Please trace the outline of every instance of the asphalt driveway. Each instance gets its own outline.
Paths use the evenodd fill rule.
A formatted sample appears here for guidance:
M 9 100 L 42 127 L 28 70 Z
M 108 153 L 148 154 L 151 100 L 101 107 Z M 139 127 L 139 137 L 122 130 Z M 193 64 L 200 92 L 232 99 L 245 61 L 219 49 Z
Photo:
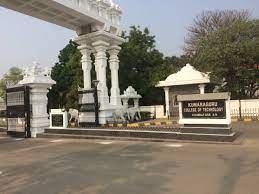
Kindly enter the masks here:
M 18 193 L 23 194 L 59 194 L 74 193 L 99 194 L 259 194 L 259 130 L 258 123 L 246 124 L 236 124 L 237 129 L 245 132 L 245 138 L 241 144 L 214 144 L 172 143 L 151 143 L 131 142 L 105 141 L 49 139 L 12 139 L 4 137 L 0 137 L 0 194 Z

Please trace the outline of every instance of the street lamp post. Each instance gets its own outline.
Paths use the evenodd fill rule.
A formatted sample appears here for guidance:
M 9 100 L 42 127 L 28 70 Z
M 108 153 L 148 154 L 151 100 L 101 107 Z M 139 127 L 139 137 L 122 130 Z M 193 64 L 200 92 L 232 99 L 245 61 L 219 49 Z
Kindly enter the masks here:
M 98 91 L 97 87 L 99 83 L 99 80 L 93 80 L 92 82 L 94 86 L 94 95 L 95 111 L 95 126 L 98 127 L 99 125 L 99 108 L 98 95 Z

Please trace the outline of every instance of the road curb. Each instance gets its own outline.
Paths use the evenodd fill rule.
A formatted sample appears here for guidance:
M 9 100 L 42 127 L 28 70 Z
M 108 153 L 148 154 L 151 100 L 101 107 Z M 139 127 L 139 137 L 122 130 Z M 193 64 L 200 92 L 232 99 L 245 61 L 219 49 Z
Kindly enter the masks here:
M 114 123 L 110 123 L 106 125 L 101 126 L 103 127 L 120 128 L 126 128 L 124 127 L 131 128 L 145 127 L 160 126 L 171 126 L 179 123 L 176 121 L 166 121 L 164 122 L 153 122 L 137 123 L 117 123 L 119 124 Z

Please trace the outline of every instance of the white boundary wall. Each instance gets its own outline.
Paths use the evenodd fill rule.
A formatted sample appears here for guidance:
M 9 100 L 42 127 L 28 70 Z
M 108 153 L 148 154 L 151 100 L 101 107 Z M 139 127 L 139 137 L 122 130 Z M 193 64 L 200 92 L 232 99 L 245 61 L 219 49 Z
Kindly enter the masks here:
M 231 116 L 234 117 L 239 117 L 239 105 L 240 103 L 241 105 L 241 112 L 243 117 L 259 117 L 259 99 L 250 99 L 248 100 L 241 100 L 239 104 L 239 102 L 239 100 L 231 100 L 230 104 Z M 167 118 L 165 114 L 164 113 L 164 106 L 162 105 L 157 105 L 153 106 L 141 106 L 140 108 L 141 112 L 151 112 L 152 116 L 154 116 L 158 119 L 163 118 Z
M 258 117 L 259 115 L 259 99 L 251 99 L 249 100 L 240 100 L 242 101 L 236 100 L 231 100 L 231 106 L 230 104 L 231 110 L 231 116 L 234 117 L 239 117 L 240 115 L 240 105 L 241 107 L 241 113 L 242 117 Z
M 151 114 L 151 116 L 155 116 L 155 118 L 167 118 L 164 112 L 164 105 L 156 105 L 152 106 L 140 106 L 140 111 L 143 112 L 150 112 Z

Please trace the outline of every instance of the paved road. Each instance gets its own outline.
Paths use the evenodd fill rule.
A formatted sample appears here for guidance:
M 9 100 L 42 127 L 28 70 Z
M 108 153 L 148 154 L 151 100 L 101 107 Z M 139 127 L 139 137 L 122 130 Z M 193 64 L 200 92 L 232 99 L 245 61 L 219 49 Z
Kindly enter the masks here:
M 16 193 L 23 194 L 63 194 L 71 193 L 102 194 L 259 194 L 259 130 L 258 123 L 248 125 L 242 124 L 236 125 L 241 131 L 246 130 L 244 143 L 237 145 L 222 144 L 160 143 L 120 142 L 81 140 L 62 140 L 36 139 L 24 140 L 18 139 L 0 138 L 0 194 Z

